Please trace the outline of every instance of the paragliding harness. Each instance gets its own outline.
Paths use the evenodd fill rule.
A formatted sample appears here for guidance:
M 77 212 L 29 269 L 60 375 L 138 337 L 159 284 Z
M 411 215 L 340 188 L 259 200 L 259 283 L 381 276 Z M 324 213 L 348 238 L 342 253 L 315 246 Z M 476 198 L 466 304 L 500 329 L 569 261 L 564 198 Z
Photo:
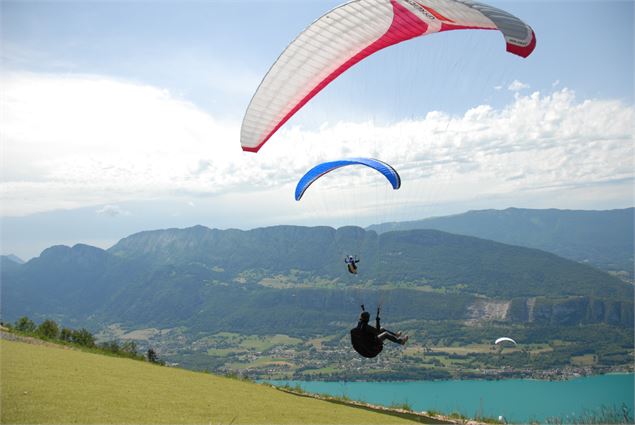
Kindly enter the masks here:
M 375 329 L 371 328 L 367 321 L 363 321 L 360 317 L 357 327 L 350 330 L 352 346 L 361 356 L 368 358 L 374 358 L 383 350 L 383 342 L 377 337 L 381 330 L 379 314 L 380 310 L 378 306 L 377 310 L 376 321 L 376 325 Z M 365 312 L 364 305 L 361 304 L 362 312 Z M 369 313 L 367 317 L 371 317 Z
M 357 266 L 356 264 L 360 261 L 358 257 L 349 256 L 345 258 L 345 262 L 347 266 L 349 273 L 353 274 L 357 274 Z

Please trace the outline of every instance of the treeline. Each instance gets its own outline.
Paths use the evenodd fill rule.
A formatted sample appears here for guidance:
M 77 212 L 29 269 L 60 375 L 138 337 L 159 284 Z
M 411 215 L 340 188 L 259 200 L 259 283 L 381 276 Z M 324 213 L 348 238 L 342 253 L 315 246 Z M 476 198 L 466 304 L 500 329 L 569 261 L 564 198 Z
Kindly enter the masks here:
M 146 360 L 153 363 L 160 364 L 166 364 L 158 356 L 155 350 L 150 347 L 145 354 L 140 353 L 137 345 L 135 341 L 126 341 L 121 343 L 116 340 L 97 343 L 95 337 L 91 332 L 84 328 L 77 330 L 66 327 L 61 327 L 54 320 L 46 319 L 38 325 L 26 316 L 22 316 L 13 324 L 2 324 L 13 332 L 27 336 L 58 343 L 96 350 L 103 353 L 140 360 Z

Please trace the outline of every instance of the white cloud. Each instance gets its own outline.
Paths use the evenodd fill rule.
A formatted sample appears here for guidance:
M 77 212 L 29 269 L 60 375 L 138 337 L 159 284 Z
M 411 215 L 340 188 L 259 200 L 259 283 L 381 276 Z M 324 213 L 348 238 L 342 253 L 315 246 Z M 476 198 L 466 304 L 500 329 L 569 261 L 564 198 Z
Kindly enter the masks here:
M 309 132 L 299 125 L 283 127 L 257 154 L 241 152 L 239 144 L 240 122 L 222 122 L 165 91 L 156 88 L 95 76 L 62 77 L 49 75 L 15 74 L 1 76 L 0 89 L 2 96 L 2 177 L 0 191 L 4 216 L 22 215 L 46 210 L 108 204 L 102 212 L 117 213 L 116 204 L 133 200 L 178 199 L 197 208 L 214 203 L 237 216 L 237 208 L 284 222 L 325 215 L 360 216 L 374 208 L 374 221 L 391 220 L 398 208 L 473 202 L 477 199 L 511 199 L 521 193 L 540 207 L 543 198 L 549 192 L 565 203 L 568 195 L 581 199 L 591 193 L 632 202 L 632 191 L 624 184 L 610 184 L 633 180 L 633 137 L 634 107 L 615 100 L 577 100 L 573 92 L 565 89 L 548 94 L 517 95 L 511 104 L 499 110 L 483 104 L 456 116 L 431 111 L 424 118 L 381 125 L 374 122 L 334 122 Z M 315 163 L 348 156 L 373 156 L 392 164 L 402 174 L 403 186 L 394 193 L 370 170 L 340 170 L 340 178 L 324 179 L 309 191 L 300 203 L 293 202 L 293 188 L 298 178 Z M 612 193 L 580 189 L 607 183 Z
M 115 205 L 106 205 L 96 210 L 96 213 L 102 215 L 106 215 L 110 217 L 115 217 L 121 215 L 130 215 L 130 212 L 123 209 L 119 206 Z
M 529 88 L 530 87 L 528 84 L 520 82 L 521 81 L 515 80 L 508 86 L 508 90 L 513 91 L 518 91 Z

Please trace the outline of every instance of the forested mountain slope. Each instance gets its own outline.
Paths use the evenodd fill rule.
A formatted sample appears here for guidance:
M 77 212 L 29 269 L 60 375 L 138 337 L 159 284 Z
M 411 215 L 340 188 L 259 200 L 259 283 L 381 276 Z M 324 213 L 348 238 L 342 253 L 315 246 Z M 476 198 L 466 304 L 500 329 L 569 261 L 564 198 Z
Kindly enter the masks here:
M 197 227 L 143 232 L 125 238 L 107 251 L 81 244 L 73 247 L 56 246 L 46 250 L 38 257 L 16 268 L 2 271 L 2 315 L 4 320 L 13 320 L 22 315 L 55 317 L 68 322 L 99 324 L 121 322 L 132 326 L 155 325 L 161 327 L 184 326 L 208 331 L 226 329 L 276 332 L 293 324 L 293 333 L 311 333 L 350 319 L 351 311 L 356 311 L 361 302 L 389 304 L 396 319 L 468 319 L 474 316 L 474 306 L 485 301 L 505 305 L 499 319 L 515 321 L 542 321 L 548 323 L 568 323 L 604 322 L 633 326 L 633 287 L 599 270 L 541 251 L 432 230 L 419 230 L 378 233 L 354 227 L 335 229 L 328 227 L 277 226 L 246 231 L 209 229 Z M 359 276 L 346 273 L 343 257 L 350 252 L 361 257 Z

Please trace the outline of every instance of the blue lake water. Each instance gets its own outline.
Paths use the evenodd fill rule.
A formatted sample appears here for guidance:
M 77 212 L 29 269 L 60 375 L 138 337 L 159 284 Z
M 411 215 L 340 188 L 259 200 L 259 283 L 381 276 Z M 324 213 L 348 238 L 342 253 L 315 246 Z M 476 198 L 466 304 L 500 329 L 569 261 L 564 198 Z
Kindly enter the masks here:
M 583 377 L 565 381 L 547 381 L 519 379 L 494 381 L 472 380 L 395 382 L 325 382 L 303 381 L 266 381 L 276 385 L 299 386 L 307 392 L 324 394 L 335 396 L 346 396 L 351 399 L 386 406 L 407 403 L 413 410 L 420 411 L 432 410 L 446 414 L 457 412 L 472 418 L 478 415 L 496 418 L 501 414 L 510 422 L 542 421 L 555 417 L 564 418 L 583 415 L 590 411 L 600 412 L 602 406 L 619 408 L 624 402 L 633 417 L 635 378 L 634 374 L 610 374 L 590 377 Z

